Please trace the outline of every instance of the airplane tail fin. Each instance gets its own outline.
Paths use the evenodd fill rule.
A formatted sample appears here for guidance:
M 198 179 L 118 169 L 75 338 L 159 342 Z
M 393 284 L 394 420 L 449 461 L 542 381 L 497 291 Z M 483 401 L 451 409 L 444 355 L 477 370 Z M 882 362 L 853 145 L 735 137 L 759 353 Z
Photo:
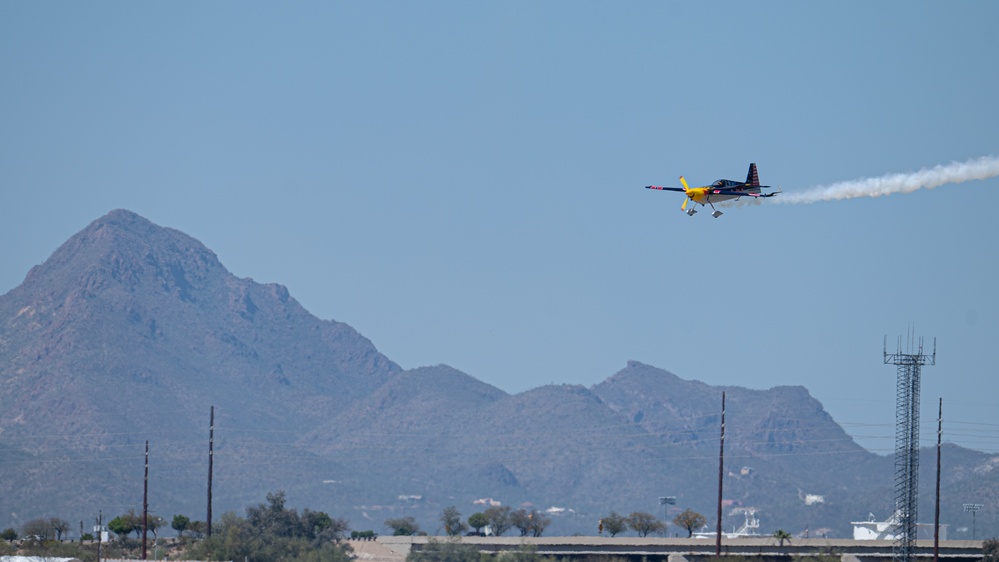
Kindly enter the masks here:
M 750 163 L 749 169 L 746 181 L 746 186 L 752 186 L 757 187 L 761 186 L 758 173 L 757 168 L 755 163 Z

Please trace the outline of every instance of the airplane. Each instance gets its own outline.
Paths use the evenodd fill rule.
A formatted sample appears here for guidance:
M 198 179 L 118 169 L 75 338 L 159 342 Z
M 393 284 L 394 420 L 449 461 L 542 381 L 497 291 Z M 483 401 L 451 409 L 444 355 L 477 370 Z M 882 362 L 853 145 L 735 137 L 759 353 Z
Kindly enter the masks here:
M 723 179 L 717 180 L 708 186 L 690 188 L 683 176 L 679 178 L 683 188 L 656 186 L 645 186 L 649 189 L 684 192 L 687 197 L 680 208 L 692 217 L 697 212 L 695 204 L 687 209 L 688 203 L 693 202 L 702 206 L 706 203 L 711 206 L 713 212 L 711 213 L 714 218 L 720 217 L 723 213 L 714 208 L 713 203 L 725 201 L 742 197 L 771 197 L 782 192 L 779 188 L 777 192 L 763 193 L 761 188 L 768 188 L 772 186 L 760 185 L 759 177 L 755 163 L 751 163 L 745 182 Z

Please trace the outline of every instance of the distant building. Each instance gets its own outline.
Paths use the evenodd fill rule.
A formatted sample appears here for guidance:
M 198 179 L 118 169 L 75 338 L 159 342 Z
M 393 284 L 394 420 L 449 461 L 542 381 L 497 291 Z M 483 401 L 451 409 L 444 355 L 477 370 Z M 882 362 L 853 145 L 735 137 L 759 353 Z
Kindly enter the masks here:
M 813 505 L 817 504 L 824 503 L 824 496 L 815 494 L 805 494 L 804 500 L 806 505 Z
M 98 526 L 94 525 L 92 534 L 95 539 L 105 543 L 110 542 L 111 538 L 110 533 L 106 525 Z
M 858 522 L 850 522 L 853 526 L 853 540 L 897 540 L 896 530 L 898 523 L 898 517 L 896 512 L 887 521 L 876 521 L 872 512 L 868 521 Z M 916 539 L 925 540 L 932 540 L 934 536 L 934 524 L 917 523 Z M 940 540 L 947 540 L 947 532 L 949 525 L 940 524 Z
M 741 510 L 746 518 L 742 526 L 730 533 L 723 531 L 722 536 L 726 538 L 738 538 L 755 537 L 760 536 L 758 530 L 760 525 L 757 517 L 755 508 L 742 508 Z M 715 531 L 700 531 L 692 534 L 692 538 L 714 538 L 717 536 Z

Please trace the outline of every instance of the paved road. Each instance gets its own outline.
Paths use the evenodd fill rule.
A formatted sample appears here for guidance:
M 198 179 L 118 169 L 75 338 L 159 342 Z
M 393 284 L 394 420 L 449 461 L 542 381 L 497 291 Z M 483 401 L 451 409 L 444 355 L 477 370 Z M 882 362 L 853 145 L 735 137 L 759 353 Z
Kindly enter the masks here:
M 713 540 L 701 539 L 572 536 L 568 537 L 460 537 L 461 542 L 476 545 L 482 552 L 495 552 L 518 549 L 525 544 L 533 545 L 540 554 L 567 557 L 593 555 L 614 555 L 634 557 L 646 556 L 653 559 L 667 559 L 677 562 L 702 560 L 713 556 L 715 547 Z M 893 541 L 858 541 L 843 539 L 793 539 L 781 546 L 773 537 L 723 539 L 722 554 L 771 557 L 813 556 L 819 554 L 838 554 L 844 562 L 886 562 L 892 558 Z M 940 541 L 940 558 L 949 562 L 973 562 L 982 557 L 982 541 Z M 378 537 L 377 543 L 393 551 L 402 558 L 386 558 L 385 562 L 398 562 L 412 549 L 421 549 L 429 540 L 446 541 L 447 537 L 386 537 Z M 914 555 L 922 559 L 932 558 L 932 541 L 917 540 Z

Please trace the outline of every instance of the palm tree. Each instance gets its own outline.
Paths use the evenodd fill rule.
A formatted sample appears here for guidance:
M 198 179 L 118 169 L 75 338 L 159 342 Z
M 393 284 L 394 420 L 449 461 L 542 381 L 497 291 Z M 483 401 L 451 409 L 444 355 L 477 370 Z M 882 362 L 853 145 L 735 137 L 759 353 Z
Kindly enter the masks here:
M 787 541 L 790 545 L 790 540 L 792 537 L 792 535 L 782 529 L 778 529 L 778 530 L 774 532 L 773 536 L 779 541 L 779 545 L 782 547 L 784 546 L 784 542 Z

